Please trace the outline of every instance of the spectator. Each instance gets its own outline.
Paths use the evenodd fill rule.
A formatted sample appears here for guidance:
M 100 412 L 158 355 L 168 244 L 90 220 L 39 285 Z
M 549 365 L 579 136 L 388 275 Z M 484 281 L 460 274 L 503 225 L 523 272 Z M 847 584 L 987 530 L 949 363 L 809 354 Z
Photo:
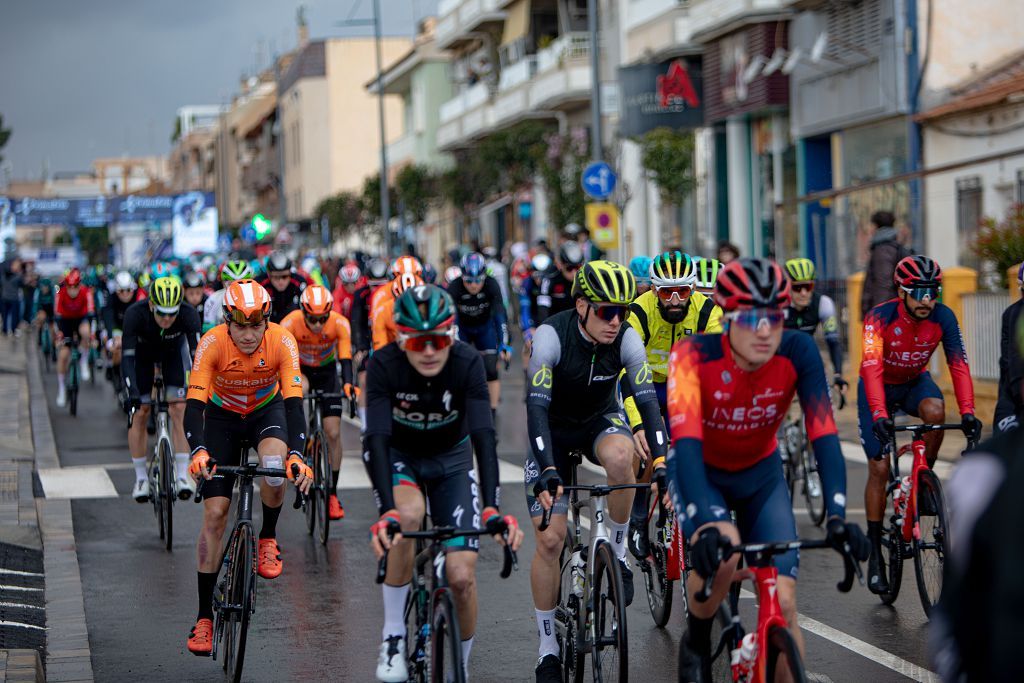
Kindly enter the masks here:
M 585 262 L 602 259 L 605 255 L 604 251 L 591 241 L 591 235 L 589 231 L 586 227 L 581 227 L 576 240 L 580 243 L 583 250 Z
M 32 323 L 33 319 L 32 304 L 39 277 L 31 262 L 24 262 L 23 267 L 24 273 L 21 288 L 22 292 L 21 303 L 21 319 L 28 324 Z
M 18 257 L 14 257 L 0 265 L 0 317 L 2 317 L 4 335 L 14 334 L 17 330 L 20 309 L 19 297 L 22 280 L 22 262 Z
M 894 225 L 894 215 L 889 211 L 876 211 L 870 218 L 875 229 L 871 241 L 861 300 L 861 320 L 875 306 L 896 297 L 896 287 L 893 277 L 896 264 L 903 258 L 913 253 L 899 242 L 898 233 Z
M 734 260 L 738 259 L 740 256 L 739 248 L 733 243 L 726 241 L 721 241 L 718 246 L 717 259 L 720 263 L 723 266 Z
M 1009 306 L 1002 315 L 998 394 L 993 423 L 993 427 L 996 433 L 1009 432 L 1019 427 L 1020 420 L 1024 418 L 1024 400 L 1021 383 L 1024 378 L 1024 360 L 1021 353 L 1024 340 L 1024 321 L 1021 317 L 1021 313 L 1024 308 L 1024 297 Z M 1018 286 L 1024 295 L 1024 264 L 1021 265 L 1018 271 Z

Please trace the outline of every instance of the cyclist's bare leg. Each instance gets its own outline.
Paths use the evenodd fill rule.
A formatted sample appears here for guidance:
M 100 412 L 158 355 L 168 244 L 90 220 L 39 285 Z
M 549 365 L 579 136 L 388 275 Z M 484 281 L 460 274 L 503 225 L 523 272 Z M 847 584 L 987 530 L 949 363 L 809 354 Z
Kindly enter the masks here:
M 172 423 L 171 432 L 172 443 L 176 453 L 189 453 L 190 449 L 184 433 L 183 425 L 183 421 L 185 409 L 185 403 L 182 399 L 178 401 L 169 401 L 168 406 L 168 412 Z
M 196 554 L 198 571 L 206 573 L 217 573 L 220 568 L 221 560 L 222 540 L 227 521 L 230 508 L 230 499 L 222 496 L 204 499 L 203 523 L 197 543 L 197 550 Z M 144 430 L 146 421 L 141 421 Z
M 488 390 L 490 401 L 491 409 L 496 410 L 499 404 L 500 400 L 501 387 L 500 380 L 487 381 Z
M 66 376 L 70 360 L 71 350 L 68 342 L 61 340 L 62 342 L 59 347 L 57 359 L 57 374 L 61 376 Z
M 477 588 L 475 574 L 478 553 L 471 551 L 457 551 L 448 553 L 446 562 L 447 566 L 447 578 L 454 595 L 455 603 L 458 614 L 461 640 L 467 640 L 475 635 L 477 615 Z
M 535 608 L 539 610 L 553 610 L 556 606 L 560 580 L 559 554 L 564 543 L 567 527 L 567 516 L 563 514 L 552 514 L 548 528 L 542 532 L 538 531 L 542 517 L 532 517 L 535 532 L 536 546 L 531 565 L 531 587 Z
M 135 459 L 144 458 L 146 455 L 147 443 L 147 433 L 146 428 L 151 408 L 150 404 L 140 405 L 133 419 L 132 425 L 128 433 L 129 450 L 132 458 Z
M 877 460 L 871 458 L 868 463 L 868 477 L 865 487 L 865 508 L 867 522 L 883 522 L 885 508 L 886 490 L 889 479 L 889 461 L 887 456 Z
M 283 469 L 287 451 L 287 444 L 282 440 L 272 437 L 262 439 L 259 443 L 257 450 L 262 466 L 268 467 L 267 457 L 280 458 L 279 466 Z M 265 478 L 259 487 L 261 500 L 267 507 L 278 508 L 282 506 L 285 494 L 285 487 L 284 482 L 277 486 L 269 485 Z
M 918 413 L 922 421 L 927 424 L 941 424 L 945 422 L 945 407 L 943 399 L 933 398 L 926 398 L 918 405 Z M 925 443 L 926 456 L 929 466 L 933 466 L 942 443 L 944 435 L 944 431 L 936 431 L 923 435 L 923 439 Z
M 79 326 L 79 347 L 83 358 L 87 358 L 92 341 L 92 336 L 90 323 L 84 320 Z
M 805 656 L 805 643 L 798 623 L 796 601 L 796 580 L 788 576 L 779 576 L 776 584 L 777 588 L 777 595 L 783 615 L 786 620 L 798 648 L 801 658 Z M 776 674 L 776 683 L 789 683 L 792 679 L 786 667 L 779 667 Z
M 418 488 L 411 486 L 393 486 L 393 493 L 396 505 L 401 522 L 402 531 L 415 531 L 420 529 L 425 512 L 425 501 L 422 493 Z M 388 554 L 387 571 L 385 578 L 385 583 L 390 586 L 403 586 L 411 582 L 412 576 L 415 544 L 408 540 L 403 539 L 392 547 Z
M 710 598 L 705 602 L 698 602 L 695 598 L 696 593 L 703 588 L 705 580 L 695 572 L 691 572 L 687 583 L 689 612 L 698 619 L 711 619 L 717 611 L 719 605 L 729 591 L 739 558 L 736 554 L 727 560 L 722 562 L 716 573 Z M 691 545 L 695 543 L 703 529 L 711 527 L 717 527 L 724 538 L 728 539 L 733 545 L 738 545 L 740 541 L 738 530 L 731 522 L 713 522 L 701 526 L 690 539 Z
M 598 440 L 595 449 L 597 459 L 606 472 L 609 485 L 636 484 L 634 457 L 634 443 L 632 439 L 621 434 L 612 434 Z M 632 488 L 614 492 L 608 496 L 609 515 L 613 523 L 627 525 L 635 492 Z
M 338 472 L 340 469 L 342 458 L 342 453 L 340 431 L 341 418 L 337 416 L 325 416 L 323 419 L 323 426 L 325 435 L 329 445 L 329 454 L 332 471 Z M 336 493 L 332 489 L 331 494 Z

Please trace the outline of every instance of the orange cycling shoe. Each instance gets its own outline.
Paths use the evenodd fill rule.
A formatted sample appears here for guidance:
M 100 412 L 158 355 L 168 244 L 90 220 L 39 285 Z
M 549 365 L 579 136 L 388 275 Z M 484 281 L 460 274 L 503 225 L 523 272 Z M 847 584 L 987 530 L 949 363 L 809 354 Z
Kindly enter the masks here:
M 344 518 L 345 514 L 344 510 L 336 494 L 329 497 L 329 516 L 331 520 L 338 520 Z
M 212 619 L 206 618 L 199 618 L 190 632 L 187 642 L 188 650 L 196 656 L 210 656 L 212 651 L 213 624 Z
M 270 539 L 259 539 L 258 546 L 258 574 L 265 579 L 273 579 L 278 577 L 282 573 L 283 567 L 283 563 L 280 558 L 280 553 L 276 539 L 268 538 Z

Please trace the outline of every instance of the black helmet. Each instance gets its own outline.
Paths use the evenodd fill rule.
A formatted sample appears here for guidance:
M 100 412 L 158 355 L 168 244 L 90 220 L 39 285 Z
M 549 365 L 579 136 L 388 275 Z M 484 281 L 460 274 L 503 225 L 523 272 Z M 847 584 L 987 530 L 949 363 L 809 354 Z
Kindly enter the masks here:
M 293 265 L 291 260 L 284 252 L 274 252 L 267 257 L 266 266 L 267 273 L 271 272 L 290 271 Z

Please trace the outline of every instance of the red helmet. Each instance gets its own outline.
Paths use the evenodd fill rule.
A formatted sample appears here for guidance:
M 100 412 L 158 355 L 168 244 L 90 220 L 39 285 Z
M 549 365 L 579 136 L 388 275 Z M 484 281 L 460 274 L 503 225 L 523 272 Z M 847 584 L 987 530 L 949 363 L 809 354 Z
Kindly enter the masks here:
M 81 272 L 76 266 L 75 268 L 71 268 L 64 278 L 64 284 L 67 286 L 77 286 L 81 284 L 82 278 Z
M 328 314 L 332 310 L 333 298 L 329 290 L 322 286 L 314 284 L 306 287 L 303 291 L 300 297 L 300 305 L 305 313 L 312 316 L 320 316 Z
M 914 255 L 903 258 L 899 261 L 894 270 L 894 281 L 897 286 L 902 288 L 925 287 L 937 287 L 941 285 L 942 279 L 942 272 L 940 267 L 932 258 L 922 255 Z
M 257 281 L 250 279 L 234 281 L 228 285 L 224 298 L 223 308 L 226 321 L 246 325 L 254 325 L 261 322 L 269 316 L 271 309 L 271 296 Z
M 717 279 L 714 292 L 714 302 L 726 312 L 742 309 L 757 308 L 783 309 L 790 304 L 790 284 L 781 267 L 774 261 L 764 258 L 743 258 L 732 261 L 722 268 Z
M 360 268 L 354 263 L 350 263 L 343 265 L 339 272 L 339 278 L 343 284 L 353 284 L 358 282 L 361 276 Z

